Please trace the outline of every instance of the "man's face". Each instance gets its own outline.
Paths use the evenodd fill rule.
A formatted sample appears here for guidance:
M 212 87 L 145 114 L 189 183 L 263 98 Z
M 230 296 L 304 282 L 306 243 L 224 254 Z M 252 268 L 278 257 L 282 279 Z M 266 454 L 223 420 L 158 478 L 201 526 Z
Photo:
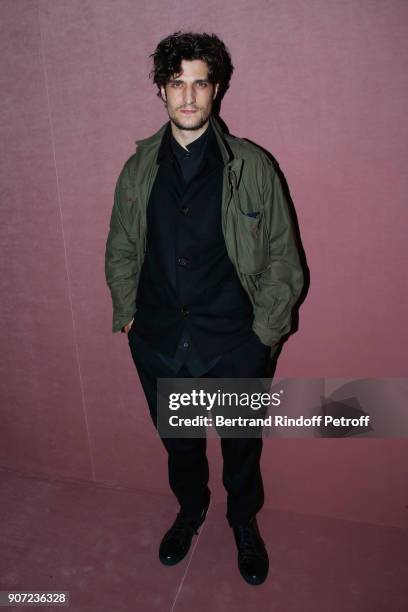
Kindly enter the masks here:
M 213 101 L 218 91 L 218 84 L 214 85 L 208 81 L 208 67 L 205 61 L 199 60 L 182 60 L 181 65 L 181 74 L 171 78 L 165 87 L 161 87 L 161 95 L 166 104 L 169 117 L 176 127 L 183 130 L 197 130 L 204 126 L 208 120 L 211 113 Z

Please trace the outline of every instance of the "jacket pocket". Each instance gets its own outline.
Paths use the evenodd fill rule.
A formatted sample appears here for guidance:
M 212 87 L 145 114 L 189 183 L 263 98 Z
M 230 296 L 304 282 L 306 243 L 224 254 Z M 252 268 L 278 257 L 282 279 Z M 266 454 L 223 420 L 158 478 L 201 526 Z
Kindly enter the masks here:
M 269 267 L 269 247 L 268 234 L 265 225 L 263 211 L 245 211 L 240 208 L 236 208 L 236 233 L 238 264 L 240 269 L 243 273 L 255 275 L 261 273 Z

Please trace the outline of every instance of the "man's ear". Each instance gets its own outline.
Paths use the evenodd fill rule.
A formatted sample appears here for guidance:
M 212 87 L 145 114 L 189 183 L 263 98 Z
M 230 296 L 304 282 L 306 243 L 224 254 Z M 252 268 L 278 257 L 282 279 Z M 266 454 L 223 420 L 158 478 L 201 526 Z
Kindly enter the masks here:
M 213 100 L 215 99 L 218 93 L 219 88 L 219 84 L 217 84 L 219 83 L 215 84 L 214 94 L 213 96 Z
M 167 101 L 166 96 L 165 87 L 161 86 L 160 88 L 161 98 L 162 100 L 166 105 Z

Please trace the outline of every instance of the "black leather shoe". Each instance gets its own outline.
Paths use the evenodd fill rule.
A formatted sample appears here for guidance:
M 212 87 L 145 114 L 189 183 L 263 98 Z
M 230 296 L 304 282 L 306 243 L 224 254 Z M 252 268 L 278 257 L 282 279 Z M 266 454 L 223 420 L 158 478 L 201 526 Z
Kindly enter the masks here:
M 195 520 L 187 517 L 181 512 L 178 513 L 174 523 L 164 536 L 161 542 L 159 550 L 159 558 L 162 563 L 166 565 L 175 565 L 185 557 L 189 550 L 193 535 L 198 533 L 199 528 L 205 520 L 209 504 L 202 511 L 199 518 Z
M 269 561 L 267 552 L 259 531 L 256 519 L 254 516 L 247 524 L 233 527 L 233 531 L 238 551 L 238 568 L 245 581 L 252 585 L 258 585 L 264 582 L 267 576 L 269 567 Z

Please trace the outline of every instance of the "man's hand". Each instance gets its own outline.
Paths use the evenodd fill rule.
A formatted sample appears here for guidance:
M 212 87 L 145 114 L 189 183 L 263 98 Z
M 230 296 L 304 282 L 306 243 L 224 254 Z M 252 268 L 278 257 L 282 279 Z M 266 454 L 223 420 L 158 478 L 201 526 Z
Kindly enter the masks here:
M 128 334 L 132 326 L 134 319 L 134 317 L 127 325 L 123 326 L 121 331 L 127 334 Z

